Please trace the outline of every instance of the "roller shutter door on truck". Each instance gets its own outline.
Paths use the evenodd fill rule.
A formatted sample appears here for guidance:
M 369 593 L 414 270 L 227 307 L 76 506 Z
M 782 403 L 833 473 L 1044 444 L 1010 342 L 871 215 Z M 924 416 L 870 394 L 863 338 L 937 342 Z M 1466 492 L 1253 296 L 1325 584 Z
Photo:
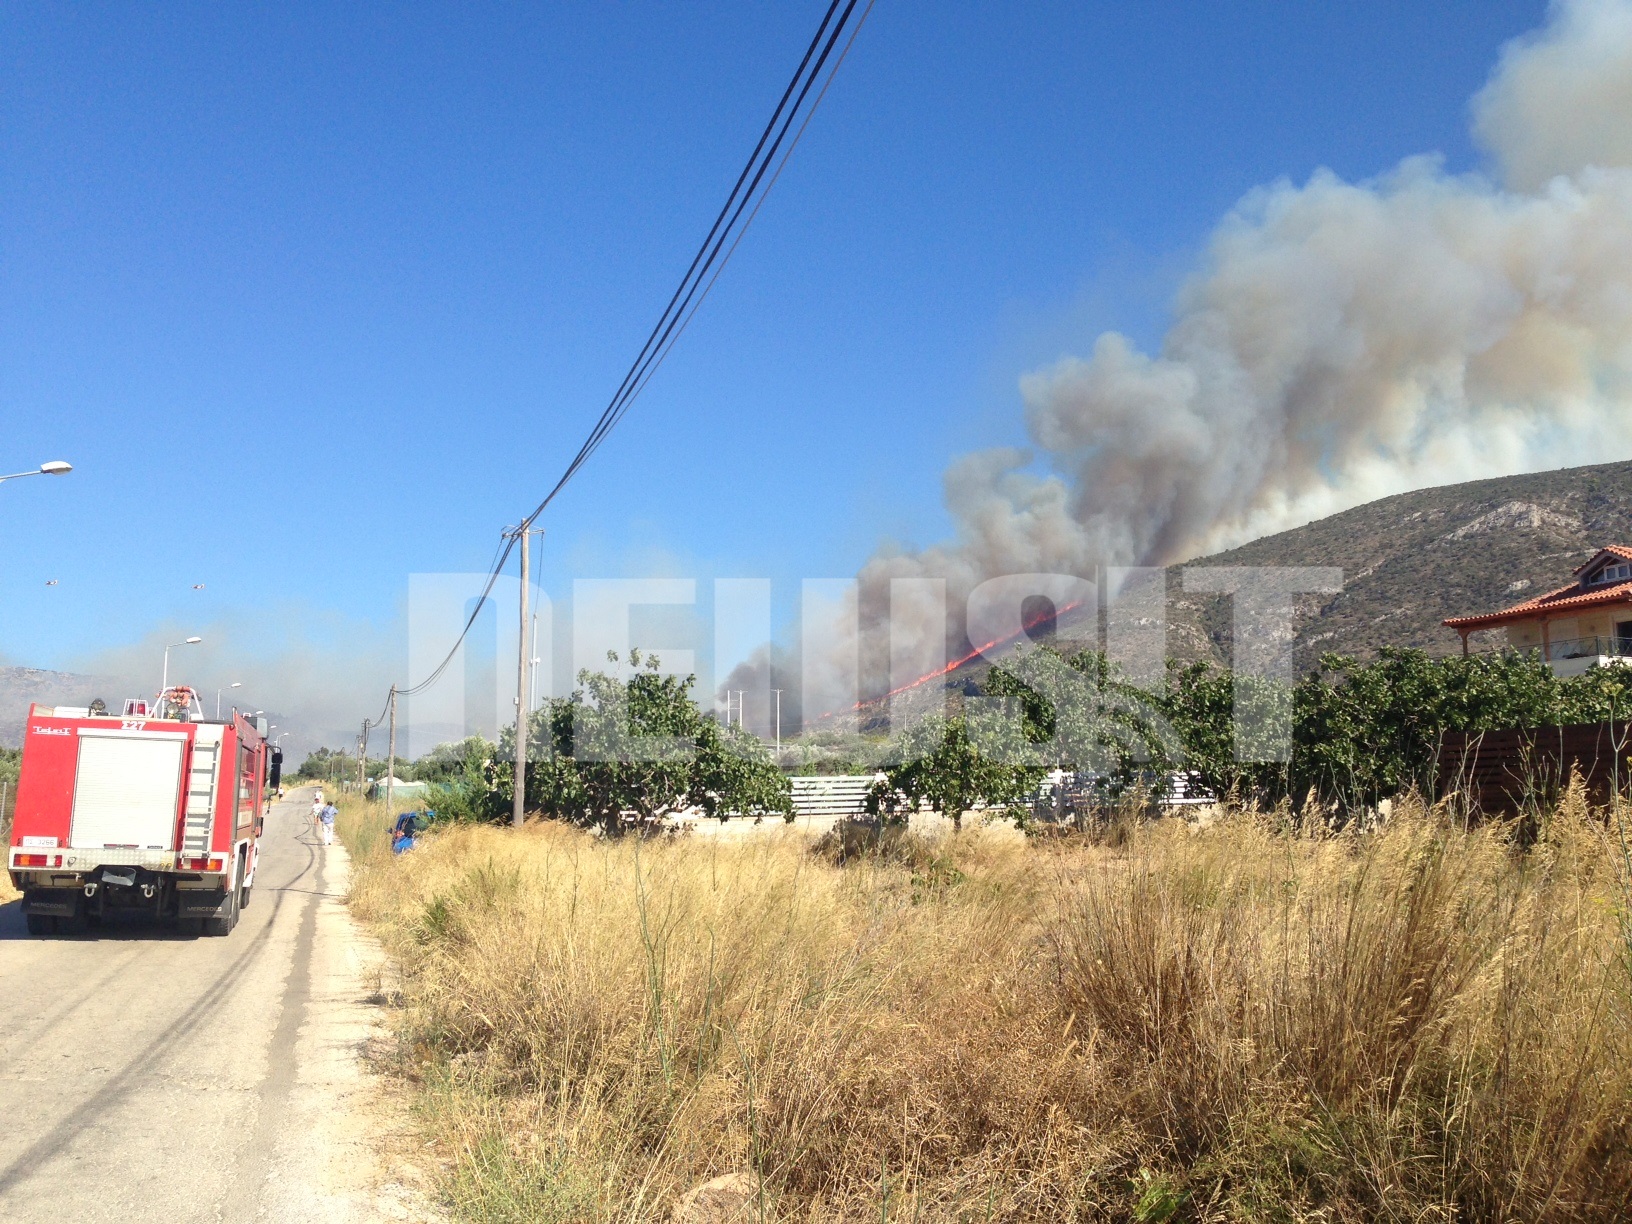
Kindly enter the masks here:
M 135 846 L 144 849 L 173 849 L 178 815 L 185 733 L 113 731 L 81 731 L 70 840 L 72 847 Z

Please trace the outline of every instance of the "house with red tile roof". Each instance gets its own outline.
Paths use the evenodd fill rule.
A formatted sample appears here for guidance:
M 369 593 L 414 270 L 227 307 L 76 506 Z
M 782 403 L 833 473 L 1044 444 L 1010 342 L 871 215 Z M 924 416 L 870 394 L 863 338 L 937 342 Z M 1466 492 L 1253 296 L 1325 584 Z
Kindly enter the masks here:
M 1605 663 L 1632 662 L 1632 546 L 1607 546 L 1574 571 L 1572 583 L 1496 612 L 1446 619 L 1442 623 L 1460 634 L 1464 655 L 1467 651 L 1470 633 L 1504 627 L 1509 648 L 1537 652 L 1561 675 L 1574 675 Z

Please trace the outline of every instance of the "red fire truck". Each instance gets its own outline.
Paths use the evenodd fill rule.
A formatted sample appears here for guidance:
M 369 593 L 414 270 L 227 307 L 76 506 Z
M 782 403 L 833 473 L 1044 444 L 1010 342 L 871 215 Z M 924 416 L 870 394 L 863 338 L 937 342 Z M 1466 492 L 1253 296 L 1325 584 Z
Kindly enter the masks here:
M 206 935 L 228 935 L 250 897 L 267 797 L 277 784 L 264 726 L 235 713 L 229 721 L 206 720 L 194 691 L 184 687 L 167 689 L 156 702 L 128 701 L 120 714 L 110 714 L 98 702 L 87 708 L 32 707 L 27 723 L 8 862 L 12 883 L 21 893 L 30 934 L 73 933 L 115 911 L 141 911 L 157 918 L 173 918 Z

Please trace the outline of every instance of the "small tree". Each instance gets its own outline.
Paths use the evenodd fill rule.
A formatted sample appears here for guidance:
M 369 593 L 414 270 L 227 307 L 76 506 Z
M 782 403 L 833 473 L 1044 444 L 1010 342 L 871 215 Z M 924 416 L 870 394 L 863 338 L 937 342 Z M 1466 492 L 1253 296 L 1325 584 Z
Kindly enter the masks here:
M 1029 755 L 1017 719 L 961 713 L 949 718 L 925 717 L 905 731 L 900 753 L 901 763 L 887 770 L 885 783 L 869 793 L 869 810 L 888 819 L 900 819 L 923 801 L 950 819 L 959 830 L 964 813 L 975 809 L 1020 804 L 1046 771 Z
M 442 743 L 410 764 L 399 765 L 399 777 L 409 780 L 437 784 L 461 783 L 471 779 L 483 779 L 486 767 L 495 759 L 496 745 L 481 735 L 471 735 L 461 740 Z
M 458 822 L 508 822 L 512 810 L 507 787 L 503 796 L 499 792 L 494 743 L 478 734 L 458 741 L 441 744 L 407 768 L 405 777 L 428 784 L 422 799 L 427 808 L 435 812 L 437 819 Z M 504 777 L 508 781 L 513 770 L 507 767 Z
M 689 695 L 696 678 L 659 674 L 657 657 L 650 655 L 627 682 L 601 673 L 579 672 L 579 688 L 569 696 L 548 702 L 530 721 L 527 805 L 552 817 L 616 835 L 631 821 L 642 827 L 665 814 L 698 805 L 710 816 L 776 814 L 792 819 L 791 786 L 759 739 L 739 729 L 727 729 L 703 715 Z M 513 794 L 513 779 L 501 765 L 499 790 Z M 513 759 L 513 749 L 501 742 L 499 760 Z M 630 663 L 638 669 L 643 660 L 639 650 L 630 652 Z
M 1019 726 L 1000 733 L 994 709 L 982 727 L 981 739 L 1013 744 L 1006 750 L 1040 766 L 1093 775 L 1098 793 L 1114 797 L 1139 786 L 1158 791 L 1184 754 L 1184 743 L 1168 717 L 1161 695 L 1127 682 L 1101 652 L 1086 650 L 1068 657 L 1052 647 L 1026 647 L 989 672 L 985 691 L 1006 700 L 1019 717 Z
M 324 782 L 352 781 L 356 778 L 357 760 L 355 755 L 342 750 L 321 747 L 309 753 L 295 775 L 300 778 Z

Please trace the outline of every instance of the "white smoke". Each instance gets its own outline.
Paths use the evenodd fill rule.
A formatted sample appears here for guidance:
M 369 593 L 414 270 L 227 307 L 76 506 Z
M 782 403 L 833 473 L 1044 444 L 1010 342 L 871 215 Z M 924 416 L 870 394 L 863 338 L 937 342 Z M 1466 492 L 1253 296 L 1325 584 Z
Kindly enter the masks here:
M 1012 449 L 964 458 L 948 471 L 945 495 L 956 522 L 955 540 L 921 552 L 880 554 L 863 569 L 863 587 L 880 591 L 891 576 L 943 575 L 955 597 L 985 577 L 1027 571 L 1092 574 L 1097 566 L 1169 564 L 1403 490 L 1518 471 L 1617 459 L 1632 454 L 1632 0 L 1571 0 L 1554 6 L 1545 29 L 1508 47 L 1474 106 L 1477 134 L 1507 178 L 1447 174 L 1437 157 L 1412 157 L 1372 182 L 1350 183 L 1322 170 L 1301 185 L 1281 182 L 1253 191 L 1217 226 L 1200 265 L 1177 294 L 1174 323 L 1156 355 L 1114 332 L 1099 336 L 1088 356 L 1067 358 L 1021 380 L 1029 431 L 1049 473 L 1027 471 L 1035 456 Z
M 1499 162 L 1506 183 L 1516 190 L 1537 190 L 1554 176 L 1571 174 L 1586 166 L 1632 166 L 1632 7 L 1620 0 L 1576 0 L 1554 6 L 1547 26 L 1506 46 L 1489 83 L 1474 100 L 1474 133 Z

